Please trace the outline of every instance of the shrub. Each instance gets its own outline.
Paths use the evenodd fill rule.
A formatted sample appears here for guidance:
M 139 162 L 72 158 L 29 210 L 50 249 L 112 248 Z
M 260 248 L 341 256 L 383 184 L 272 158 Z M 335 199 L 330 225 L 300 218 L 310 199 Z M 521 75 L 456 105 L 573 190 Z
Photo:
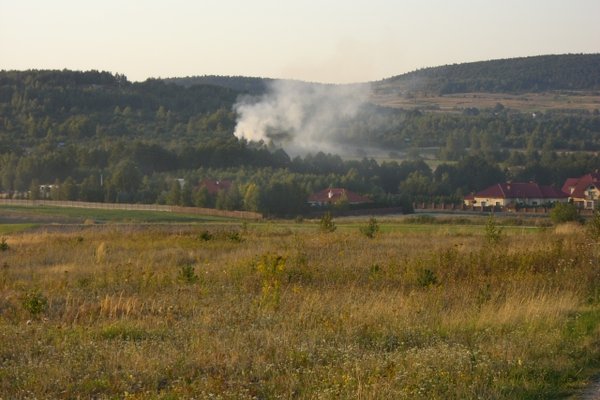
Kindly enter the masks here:
M 588 233 L 591 239 L 595 241 L 599 241 L 600 239 L 600 210 L 596 209 L 594 212 L 593 218 L 588 221 L 587 226 Z
M 438 280 L 436 274 L 432 270 L 428 269 L 425 268 L 420 270 L 418 275 L 417 277 L 417 281 L 418 285 L 425 288 L 434 285 L 438 283 Z
M 32 316 L 36 316 L 46 311 L 48 306 L 48 302 L 46 297 L 38 291 L 32 291 L 25 294 L 23 298 L 22 305 Z
M 3 236 L 0 240 L 0 251 L 7 251 L 9 248 L 9 246 L 5 238 Z
M 377 218 L 371 217 L 369 221 L 367 226 L 360 227 L 360 229 L 361 233 L 362 233 L 369 238 L 374 238 L 375 236 L 379 231 L 379 225 L 376 219 Z
M 485 233 L 486 241 L 490 244 L 495 244 L 499 243 L 502 238 L 502 228 L 497 225 L 495 218 L 491 213 L 486 223 L 485 229 Z
M 191 284 L 195 283 L 199 281 L 199 277 L 198 276 L 195 272 L 195 268 L 193 265 L 189 264 L 185 264 L 180 266 L 180 269 L 178 275 L 179 280 L 185 283 Z
M 337 228 L 330 212 L 326 212 L 322 217 L 320 221 L 320 230 L 325 233 L 334 232 Z
M 556 224 L 574 221 L 581 222 L 581 218 L 575 205 L 571 203 L 556 203 L 550 212 L 550 217 L 552 221 Z
M 256 265 L 256 269 L 262 278 L 261 299 L 261 305 L 265 306 L 269 306 L 275 309 L 279 308 L 281 285 L 281 278 L 286 268 L 286 257 L 273 254 L 264 254 Z
M 213 239 L 213 235 L 208 231 L 204 230 L 204 231 L 200 233 L 199 238 L 200 240 L 205 241 L 209 241 Z

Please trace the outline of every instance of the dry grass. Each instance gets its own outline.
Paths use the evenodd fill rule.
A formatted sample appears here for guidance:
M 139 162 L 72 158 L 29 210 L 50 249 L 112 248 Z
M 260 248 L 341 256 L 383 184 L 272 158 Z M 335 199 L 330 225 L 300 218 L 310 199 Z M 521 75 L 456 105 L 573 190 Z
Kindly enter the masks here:
M 392 230 L 369 240 L 356 230 L 343 229 L 331 234 L 274 229 L 242 231 L 224 227 L 131 229 L 119 226 L 69 233 L 14 234 L 8 237 L 10 250 L 0 254 L 0 398 L 327 398 L 400 399 L 439 398 L 554 398 L 574 392 L 598 366 L 600 273 L 597 269 L 600 249 L 576 229 L 505 235 L 497 246 L 486 245 L 483 230 L 457 235 L 441 228 L 427 232 Z M 45 299 L 48 303 L 38 312 L 32 299 Z M 204 229 L 210 230 L 213 239 L 202 238 Z

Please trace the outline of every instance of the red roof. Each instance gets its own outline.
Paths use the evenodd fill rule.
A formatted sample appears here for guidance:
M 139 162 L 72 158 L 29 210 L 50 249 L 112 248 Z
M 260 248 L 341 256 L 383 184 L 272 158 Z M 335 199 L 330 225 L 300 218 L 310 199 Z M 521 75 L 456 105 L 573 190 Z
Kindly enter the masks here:
M 543 186 L 533 182 L 525 183 L 510 183 L 502 183 L 491 186 L 475 194 L 475 197 L 500 198 L 511 199 L 526 199 L 530 198 L 549 199 L 566 198 L 569 196 L 560 190 L 552 186 Z
M 325 204 L 330 203 L 334 204 L 342 200 L 347 200 L 349 204 L 354 204 L 369 203 L 373 201 L 367 197 L 360 195 L 343 188 L 329 188 L 310 195 L 308 199 L 308 203 L 320 203 Z
M 590 186 L 594 186 L 600 189 L 600 173 L 591 173 L 578 178 L 568 178 L 562 188 L 563 192 L 567 193 L 570 197 L 579 198 L 585 198 L 585 192 Z
M 200 183 L 200 187 L 205 186 L 209 194 L 213 195 L 217 194 L 220 190 L 228 190 L 232 186 L 232 182 L 228 180 L 221 180 L 205 179 Z

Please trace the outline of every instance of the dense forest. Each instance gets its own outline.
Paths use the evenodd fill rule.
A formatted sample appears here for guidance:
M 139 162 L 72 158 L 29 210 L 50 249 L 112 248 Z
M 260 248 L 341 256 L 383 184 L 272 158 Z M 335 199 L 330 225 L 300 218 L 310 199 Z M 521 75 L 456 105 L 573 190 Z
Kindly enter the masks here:
M 401 205 L 408 209 L 412 200 L 460 201 L 462 195 L 505 179 L 536 181 L 560 186 L 567 177 L 580 175 L 600 168 L 600 160 L 593 151 L 600 150 L 600 116 L 598 111 L 556 111 L 532 114 L 510 109 L 500 104 L 488 109 L 470 108 L 450 113 L 395 109 L 371 105 L 364 106 L 355 117 L 336 127 L 331 136 L 342 142 L 364 147 L 383 148 L 392 155 L 385 161 L 348 159 L 318 151 L 293 158 L 268 143 L 252 143 L 234 137 L 236 114 L 233 107 L 240 94 L 259 94 L 266 81 L 258 78 L 211 78 L 202 83 L 151 79 L 138 83 L 129 81 L 122 75 L 96 71 L 32 71 L 0 71 L 0 190 L 7 196 L 41 196 L 39 185 L 52 185 L 52 198 L 93 201 L 181 204 L 258 211 L 268 215 L 294 216 L 306 211 L 306 198 L 310 193 L 331 186 L 341 186 L 373 197 L 376 206 Z M 230 180 L 234 183 L 227 192 L 212 195 L 200 184 L 206 178 Z M 421 148 L 435 148 L 440 162 L 434 170 L 421 157 Z M 571 86 L 584 85 L 579 79 L 594 79 L 592 74 L 583 77 L 556 67 L 561 80 L 574 76 Z M 580 67 L 586 69 L 599 58 L 592 54 Z M 514 70 L 518 71 L 524 59 L 517 59 Z M 559 56 L 566 61 L 581 56 Z M 591 89 L 598 84 L 589 82 Z
M 403 90 L 418 91 L 441 94 L 481 92 L 497 92 L 501 93 L 520 92 L 535 92 L 561 90 L 600 90 L 600 54 L 567 54 L 565 55 L 547 55 L 456 64 L 422 69 L 409 73 L 389 78 L 377 83 L 381 86 L 395 87 Z

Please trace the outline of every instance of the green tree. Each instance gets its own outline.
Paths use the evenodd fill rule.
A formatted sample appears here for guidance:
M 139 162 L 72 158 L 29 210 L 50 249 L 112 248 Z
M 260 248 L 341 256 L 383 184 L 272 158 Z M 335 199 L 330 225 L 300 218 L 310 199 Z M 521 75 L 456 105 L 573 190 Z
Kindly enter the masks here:
M 178 180 L 173 180 L 170 186 L 169 192 L 167 193 L 166 200 L 167 204 L 176 206 L 177 205 L 181 205 L 182 197 L 182 191 L 181 186 Z
M 261 206 L 261 197 L 260 188 L 254 183 L 250 183 L 246 188 L 243 201 L 245 210 L 252 211 L 256 212 L 260 210 Z
M 571 203 L 556 203 L 550 212 L 550 217 L 552 221 L 556 224 L 574 221 L 581 222 L 581 217 L 576 206 Z
M 38 200 L 41 198 L 40 185 L 39 180 L 35 179 L 34 178 L 31 182 L 29 189 L 29 198 L 32 200 Z

